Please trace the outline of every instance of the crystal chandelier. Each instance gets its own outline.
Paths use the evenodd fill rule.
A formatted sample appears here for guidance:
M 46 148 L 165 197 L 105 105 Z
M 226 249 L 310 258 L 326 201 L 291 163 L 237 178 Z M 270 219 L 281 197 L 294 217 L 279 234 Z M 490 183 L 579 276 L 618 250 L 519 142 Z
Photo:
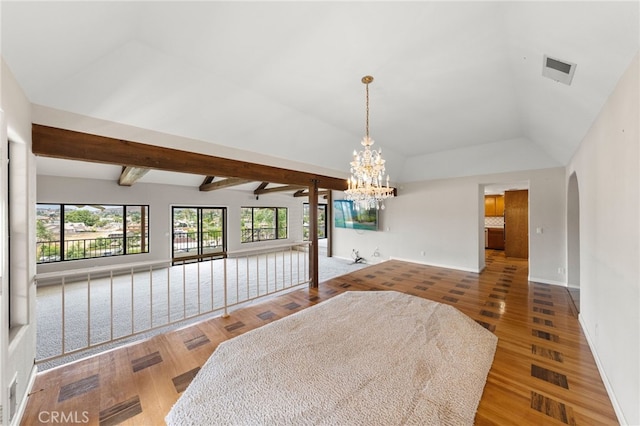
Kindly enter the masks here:
M 383 182 L 385 175 L 385 161 L 382 157 L 381 150 L 370 149 L 374 142 L 369 135 L 369 85 L 373 80 L 373 76 L 364 76 L 361 81 L 366 85 L 366 133 L 361 143 L 364 147 L 363 151 L 358 152 L 354 150 L 350 168 L 351 176 L 347 182 L 348 188 L 345 192 L 347 200 L 353 201 L 356 207 L 367 209 L 371 208 L 384 209 L 384 200 L 394 196 L 394 188 L 389 187 L 389 176 L 386 174 L 386 187 Z

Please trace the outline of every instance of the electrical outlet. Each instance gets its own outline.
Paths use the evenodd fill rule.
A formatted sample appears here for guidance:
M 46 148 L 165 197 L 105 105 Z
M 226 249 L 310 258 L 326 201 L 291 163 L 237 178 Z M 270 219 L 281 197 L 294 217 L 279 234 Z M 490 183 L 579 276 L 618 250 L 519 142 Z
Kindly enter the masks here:
M 421 256 L 425 256 L 425 251 L 422 251 L 420 252 Z
M 564 274 L 565 272 L 564 268 L 562 267 L 558 267 L 558 274 Z

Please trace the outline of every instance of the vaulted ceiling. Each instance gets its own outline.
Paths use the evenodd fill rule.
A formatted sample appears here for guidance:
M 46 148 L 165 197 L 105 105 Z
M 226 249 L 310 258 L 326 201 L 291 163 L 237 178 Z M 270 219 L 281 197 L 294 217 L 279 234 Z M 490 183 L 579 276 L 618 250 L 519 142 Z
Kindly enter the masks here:
M 2 56 L 33 105 L 72 113 L 309 164 L 336 171 L 336 176 L 346 176 L 351 152 L 359 146 L 365 127 L 365 87 L 359 80 L 368 73 L 376 78 L 370 87 L 370 135 L 383 150 L 393 182 L 404 182 L 435 178 L 561 166 L 567 163 L 639 47 L 639 2 L 520 2 L 431 2 L 269 2 L 206 1 L 192 2 L 22 2 L 2 1 Z M 70 169 L 62 160 L 38 158 L 39 174 L 82 174 L 118 180 L 122 165 Z M 542 76 L 544 54 L 578 65 L 571 86 Z M 162 175 L 149 172 L 138 181 L 163 181 Z M 193 185 L 201 185 L 203 176 L 194 176 Z

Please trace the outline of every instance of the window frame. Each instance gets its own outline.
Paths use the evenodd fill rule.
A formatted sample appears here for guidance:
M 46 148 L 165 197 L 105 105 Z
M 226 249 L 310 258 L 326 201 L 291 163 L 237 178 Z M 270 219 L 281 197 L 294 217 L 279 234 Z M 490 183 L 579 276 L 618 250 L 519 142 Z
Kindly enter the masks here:
M 328 208 L 326 203 L 320 203 L 317 205 L 318 209 L 318 240 L 323 239 L 327 239 L 327 234 L 328 230 L 327 223 L 327 210 Z M 309 213 L 310 213 L 309 209 L 310 203 L 306 202 L 303 205 L 302 223 L 303 233 L 303 241 L 309 241 Z M 321 210 L 323 210 L 323 214 L 321 214 Z M 322 230 L 322 233 L 319 231 Z
M 42 206 L 57 207 L 59 216 L 59 240 L 40 241 L 36 234 L 36 265 L 64 262 L 88 260 L 108 257 L 144 254 L 149 254 L 150 225 L 149 227 L 150 208 L 149 204 L 74 203 L 51 203 L 41 202 L 36 204 L 36 212 L 40 210 Z M 67 211 L 66 207 L 71 206 L 76 207 L 80 205 L 85 206 L 99 206 L 108 209 L 115 209 L 120 208 L 122 213 L 122 232 L 111 233 L 104 237 L 74 240 L 66 237 L 65 228 Z M 141 218 L 141 232 L 137 235 L 130 230 L 131 224 L 128 219 L 134 212 L 140 212 Z M 73 241 L 83 241 L 83 246 L 80 250 L 85 254 L 81 257 L 70 256 L 68 252 Z M 137 236 L 140 242 L 140 250 L 132 250 L 131 243 Z M 52 243 L 57 244 L 53 251 L 49 248 L 45 256 L 43 243 Z M 106 244 L 111 247 L 119 247 L 115 252 L 102 245 Z M 39 220 L 36 213 L 36 228 Z M 87 250 L 86 244 L 88 240 L 90 245 Z
M 283 240 L 289 238 L 289 216 L 288 207 L 258 206 L 240 206 L 240 240 L 241 244 L 268 241 Z M 273 227 L 269 228 L 265 227 L 256 227 L 255 219 L 256 220 L 255 210 L 274 210 L 273 214 L 274 222 Z M 244 211 L 251 209 L 251 228 L 245 228 L 243 219 Z M 273 230 L 273 238 L 261 238 L 261 231 L 266 229 Z M 280 223 L 281 221 L 280 215 L 282 212 L 285 216 L 284 221 L 285 225 L 283 228 Z M 258 233 L 256 239 L 256 229 Z
M 226 257 L 227 253 L 227 207 L 211 206 L 173 205 L 171 209 L 171 256 L 174 264 L 182 263 L 186 261 L 194 260 L 193 257 L 198 261 L 205 261 L 214 258 Z M 196 231 L 193 232 L 195 245 L 192 248 L 188 241 L 186 244 L 186 251 L 194 249 L 196 255 L 179 255 L 180 251 L 176 249 L 177 239 L 181 237 L 176 230 L 177 226 L 176 213 L 179 210 L 194 210 L 196 217 Z M 216 210 L 220 212 L 221 225 L 220 234 L 221 245 L 219 250 L 211 251 L 209 246 L 204 245 L 204 234 L 205 214 L 211 210 Z M 192 238 L 187 231 L 184 235 L 186 239 Z

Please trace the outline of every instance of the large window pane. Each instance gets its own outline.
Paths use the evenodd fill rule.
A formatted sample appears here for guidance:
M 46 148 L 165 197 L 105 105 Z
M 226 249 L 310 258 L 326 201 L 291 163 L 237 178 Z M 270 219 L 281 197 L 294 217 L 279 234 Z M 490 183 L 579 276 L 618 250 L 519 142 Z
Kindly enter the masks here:
M 174 257 L 183 256 L 187 256 L 197 254 L 198 248 L 198 219 L 197 221 L 198 213 L 197 208 L 185 208 L 173 207 L 173 245 Z
M 241 243 L 249 242 L 253 241 L 253 208 L 241 208 Z
M 64 260 L 75 260 L 124 254 L 124 206 L 88 206 L 64 205 Z
M 278 232 L 277 239 L 286 239 L 288 234 L 287 223 L 288 223 L 287 214 L 287 209 L 283 208 L 278 208 L 277 211 L 278 220 L 277 225 L 277 234 Z
M 254 210 L 254 241 L 272 240 L 276 238 L 276 220 L 275 222 L 276 213 L 274 208 L 259 208 Z M 258 232 L 256 236 L 256 228 Z
M 142 253 L 148 253 L 148 206 L 102 205 L 64 205 L 37 204 L 37 263 L 47 263 L 68 260 L 77 260 L 108 256 Z
M 224 251 L 224 240 L 223 236 L 224 216 L 224 208 L 203 208 L 201 211 L 201 240 L 202 252 L 207 254 L 212 253 L 216 253 Z
M 326 238 L 327 234 L 326 213 L 327 204 L 318 204 L 318 239 L 322 239 Z M 304 241 L 309 241 L 309 219 L 309 204 L 304 202 L 303 207 L 303 237 Z
M 286 239 L 288 236 L 287 223 L 287 208 L 259 207 L 243 207 L 241 210 L 241 242 L 252 242 L 279 239 Z
M 61 205 L 47 205 L 41 204 L 37 205 L 36 218 L 36 234 L 37 240 L 36 244 L 37 262 L 42 263 L 56 262 L 61 260 Z
M 219 207 L 173 207 L 172 219 L 173 223 L 173 259 L 190 257 L 196 260 L 204 259 L 205 255 L 218 254 L 222 255 L 226 251 L 225 240 L 225 225 L 226 209 Z
M 139 253 L 143 253 L 147 251 L 148 243 L 148 210 L 147 206 L 126 206 L 126 233 L 127 237 L 126 246 L 126 250 L 127 254 Z

